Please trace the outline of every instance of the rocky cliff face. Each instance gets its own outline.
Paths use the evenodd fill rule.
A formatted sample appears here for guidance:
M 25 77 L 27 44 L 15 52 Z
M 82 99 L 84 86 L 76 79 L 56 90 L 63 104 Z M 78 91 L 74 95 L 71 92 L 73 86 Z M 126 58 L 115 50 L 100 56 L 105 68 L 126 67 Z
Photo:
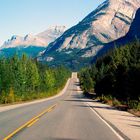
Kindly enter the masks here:
M 97 9 L 92 12 L 79 23 L 75 26 L 66 31 L 64 34 L 52 43 L 51 43 L 43 54 L 42 57 L 44 58 L 51 54 L 51 53 L 60 52 L 60 53 L 64 51 L 67 53 L 67 50 L 69 53 L 69 49 L 73 49 L 73 51 L 79 49 L 81 52 L 82 50 L 81 57 L 86 57 L 95 56 L 98 51 L 102 48 L 104 43 L 107 43 L 117 39 L 125 35 L 128 31 L 130 27 L 132 21 L 135 15 L 136 10 L 140 7 L 140 0 L 107 0 L 102 4 L 97 8 Z
M 19 36 L 15 35 L 10 38 L 12 39 L 9 39 L 6 41 L 4 43 L 1 47 L 1 49 L 8 48 L 14 48 L 18 46 L 18 47 L 21 46 L 26 46 L 24 47 L 33 46 L 37 46 L 46 47 L 47 45 L 55 40 L 63 34 L 66 28 L 65 26 L 56 26 L 52 27 L 43 32 L 38 34 L 39 35 L 34 35 L 28 34 L 24 37 Z
M 128 32 L 125 36 L 118 39 L 114 41 L 108 43 L 104 45 L 103 49 L 102 49 L 98 52 L 96 57 L 94 57 L 94 62 L 98 56 L 99 58 L 100 56 L 105 54 L 107 52 L 111 50 L 109 49 L 113 49 L 115 47 L 120 47 L 132 42 L 136 40 L 134 39 L 139 39 L 140 41 L 140 7 L 137 11 L 136 15 L 132 23 Z

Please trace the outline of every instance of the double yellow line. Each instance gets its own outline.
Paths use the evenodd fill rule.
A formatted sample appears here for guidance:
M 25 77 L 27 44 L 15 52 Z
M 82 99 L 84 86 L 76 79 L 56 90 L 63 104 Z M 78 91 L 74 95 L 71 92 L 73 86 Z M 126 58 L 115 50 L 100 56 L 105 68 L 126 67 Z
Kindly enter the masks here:
M 3 139 L 4 140 L 9 140 L 11 138 L 20 131 L 26 127 L 30 127 L 39 120 L 40 117 L 49 112 L 53 110 L 57 105 L 57 104 L 54 105 L 48 108 L 42 112 L 38 115 L 33 118 L 24 124 L 13 132 Z

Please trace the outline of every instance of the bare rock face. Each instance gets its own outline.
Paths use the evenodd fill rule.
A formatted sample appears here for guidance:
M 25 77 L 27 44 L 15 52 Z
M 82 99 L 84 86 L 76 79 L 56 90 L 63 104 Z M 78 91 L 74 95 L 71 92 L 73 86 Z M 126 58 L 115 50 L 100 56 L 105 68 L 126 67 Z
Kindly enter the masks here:
M 125 45 L 130 43 L 136 40 L 136 39 L 140 40 L 140 8 L 139 8 L 136 13 L 136 15 L 132 23 L 131 24 L 130 28 L 127 34 L 124 36 L 114 41 L 107 43 L 104 45 L 103 49 L 102 49 L 99 51 L 98 52 L 96 58 L 95 56 L 93 61 L 96 61 L 97 58 L 104 55 L 105 54 L 110 50 L 114 48 L 114 47 L 118 47 L 125 46 Z
M 42 57 L 47 57 L 48 53 L 56 51 L 57 52 L 66 51 L 70 49 L 76 49 L 85 50 L 84 54 L 80 57 L 88 57 L 96 55 L 97 52 L 102 48 L 104 43 L 107 43 L 126 35 L 135 16 L 136 11 L 140 6 L 140 0 L 107 0 L 102 4 L 97 8 L 97 9 L 92 12 L 79 23 L 75 26 L 66 31 L 64 34 L 48 46 L 46 50 L 42 55 Z

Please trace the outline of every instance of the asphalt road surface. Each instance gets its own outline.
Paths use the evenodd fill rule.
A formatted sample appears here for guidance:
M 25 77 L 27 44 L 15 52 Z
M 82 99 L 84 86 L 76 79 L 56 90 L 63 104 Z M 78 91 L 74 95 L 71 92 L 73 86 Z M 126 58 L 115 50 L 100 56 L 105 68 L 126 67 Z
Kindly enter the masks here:
M 79 92 L 77 87 L 78 85 L 77 78 L 76 74 L 73 74 L 67 89 L 63 95 L 54 99 L 43 102 L 21 107 L 0 113 L 0 139 L 9 140 L 120 140 L 117 136 L 91 109 L 86 103 L 88 101 L 92 102 L 92 100 L 84 98 L 81 92 Z

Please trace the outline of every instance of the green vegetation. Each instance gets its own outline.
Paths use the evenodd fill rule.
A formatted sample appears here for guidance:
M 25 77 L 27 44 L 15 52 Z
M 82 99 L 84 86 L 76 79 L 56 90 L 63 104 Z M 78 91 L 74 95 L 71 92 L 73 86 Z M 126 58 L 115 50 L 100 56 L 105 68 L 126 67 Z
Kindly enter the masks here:
M 98 59 L 95 64 L 94 64 L 88 68 L 83 69 L 79 74 L 82 89 L 86 92 L 90 92 L 92 88 L 97 95 L 100 99 L 106 101 L 104 102 L 109 102 L 113 105 L 117 105 L 124 104 L 130 108 L 140 110 L 140 44 L 139 40 L 119 48 L 116 48 L 107 53 L 106 55 Z M 90 81 L 90 84 L 87 84 L 88 81 Z
M 25 54 L 29 57 L 35 58 L 38 54 L 38 53 L 43 51 L 46 49 L 44 47 L 36 46 L 27 46 L 29 47 L 23 46 L 18 46 L 14 48 L 4 48 L 2 49 L 0 54 L 0 58 L 4 57 L 7 58 L 11 58 L 16 54 L 19 56 L 17 57 L 22 57 L 23 54 Z
M 91 58 L 85 58 L 80 56 L 84 55 L 84 51 L 85 53 L 84 49 L 83 52 L 79 49 L 67 49 L 69 50 L 65 50 L 61 51 L 61 53 L 56 51 L 54 52 L 48 52 L 50 53 L 46 55 L 54 58 L 55 58 L 55 61 L 51 61 L 46 63 L 51 67 L 54 66 L 56 66 L 64 65 L 73 71 L 78 71 L 82 68 L 88 66 L 90 64 Z
M 56 68 L 50 68 L 44 64 L 39 63 L 34 60 L 28 58 L 24 55 L 20 58 L 16 55 L 12 58 L 6 59 L 4 58 L 0 59 L 0 103 L 4 104 L 25 101 L 30 100 L 47 97 L 57 94 L 64 86 L 67 80 L 70 76 L 70 71 L 65 68 L 62 66 L 60 66 Z

